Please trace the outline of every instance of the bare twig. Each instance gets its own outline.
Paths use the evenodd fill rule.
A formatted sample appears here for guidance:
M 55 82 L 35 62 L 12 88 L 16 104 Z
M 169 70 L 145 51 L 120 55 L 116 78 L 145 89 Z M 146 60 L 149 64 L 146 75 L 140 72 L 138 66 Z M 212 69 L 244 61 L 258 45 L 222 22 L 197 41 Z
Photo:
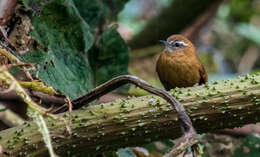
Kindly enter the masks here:
M 32 100 L 29 96 L 15 79 L 7 70 L 3 65 L 1 68 L 0 66 L 0 78 L 4 83 L 5 84 L 11 86 L 13 84 L 14 84 L 12 89 L 14 89 L 14 90 L 17 94 L 18 95 L 22 98 L 24 102 L 28 104 L 29 108 L 31 108 L 33 110 L 39 112 L 37 113 L 45 114 L 45 108 L 43 108 L 39 106 L 34 102 Z M 47 115 L 53 118 L 56 118 L 56 116 L 51 114 L 49 114 Z
M 30 89 L 24 89 L 29 96 L 34 100 L 41 99 L 42 103 L 47 104 L 52 104 L 56 106 L 54 107 L 61 106 L 65 103 L 66 103 L 63 97 L 59 96 L 55 96 L 47 94 L 37 91 L 33 91 Z M 14 100 L 20 102 L 18 101 L 23 101 L 20 97 L 15 91 L 6 91 L 4 92 L 0 92 L 0 100 Z M 4 91 L 5 89 L 2 87 L 0 87 L 0 91 Z
M 184 156 L 185 153 L 187 148 L 192 146 L 198 143 L 199 141 L 199 140 L 196 133 L 195 135 L 194 132 L 190 131 L 190 132 L 185 133 L 183 136 L 176 141 L 172 149 L 168 153 L 163 156 L 166 157 L 177 157 Z
M 10 69 L 14 67 L 22 67 L 29 66 L 33 68 L 34 66 L 34 65 L 30 63 L 26 63 L 20 62 L 21 63 L 11 64 L 6 65 L 8 69 Z
M 11 53 L 4 49 L 0 47 L 0 54 L 1 54 L 7 57 L 11 62 L 11 63 L 18 64 L 26 64 L 22 62 L 16 57 Z M 33 80 L 33 79 L 30 73 L 29 74 L 29 70 L 32 70 L 27 68 L 27 67 L 24 66 L 22 67 L 27 77 L 31 80 Z
M 70 136 L 72 134 L 71 127 L 71 123 L 70 119 L 69 122 L 64 118 L 63 117 L 58 115 L 58 119 L 64 122 L 66 127 L 66 130 L 69 134 Z
M 69 111 L 70 118 L 71 116 L 73 106 L 71 101 L 70 100 L 68 96 L 65 97 L 65 101 L 68 105 Z
M 260 135 L 260 124 L 258 123 L 256 124 L 252 124 L 246 125 L 242 127 L 230 129 L 226 129 L 220 130 L 215 133 L 219 134 L 222 134 L 231 136 L 236 137 L 246 137 L 251 134 L 256 134 Z

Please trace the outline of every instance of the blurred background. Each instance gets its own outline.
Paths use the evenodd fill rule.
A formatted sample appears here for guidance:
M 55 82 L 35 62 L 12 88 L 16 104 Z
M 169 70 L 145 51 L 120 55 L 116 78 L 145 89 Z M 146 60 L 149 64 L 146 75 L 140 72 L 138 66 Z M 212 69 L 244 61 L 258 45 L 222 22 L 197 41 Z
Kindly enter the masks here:
M 157 41 L 163 40 L 173 34 L 183 34 L 193 41 L 197 49 L 197 54 L 204 64 L 209 75 L 209 81 L 232 78 L 238 75 L 259 71 L 260 67 L 259 57 L 260 47 L 260 0 L 231 0 L 227 1 L 223 0 L 202 1 L 162 0 L 132 0 L 127 3 L 125 7 L 118 17 L 118 30 L 123 38 L 127 41 L 130 48 L 130 61 L 129 72 L 142 78 L 158 87 L 162 87 L 157 77 L 155 70 L 155 65 L 158 55 L 165 47 Z

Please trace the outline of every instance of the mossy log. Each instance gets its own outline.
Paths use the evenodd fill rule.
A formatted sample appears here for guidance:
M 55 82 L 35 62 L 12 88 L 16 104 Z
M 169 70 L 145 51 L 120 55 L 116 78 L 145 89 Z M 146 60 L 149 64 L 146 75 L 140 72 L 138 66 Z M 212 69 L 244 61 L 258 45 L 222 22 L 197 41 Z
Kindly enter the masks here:
M 181 130 L 180 130 L 176 112 L 170 105 L 160 98 L 152 95 L 135 98 L 134 97 L 124 100 L 118 100 L 114 102 L 93 106 L 86 107 L 81 110 L 73 111 L 72 115 L 71 136 L 67 135 L 65 124 L 61 121 L 46 119 L 52 136 L 53 145 L 57 154 L 61 156 L 65 156 L 70 153 L 76 155 L 82 153 L 92 153 L 105 151 L 127 146 L 134 146 L 139 145 L 164 138 L 177 138 L 181 136 Z M 202 133 L 214 131 L 220 129 L 238 127 L 246 124 L 259 122 L 260 118 L 260 73 L 252 75 L 248 75 L 231 80 L 215 82 L 207 85 L 191 87 L 192 88 L 177 88 L 171 91 L 171 94 L 178 98 L 185 107 L 188 114 L 191 118 L 194 126 L 198 133 Z M 44 145 L 41 135 L 38 131 L 37 126 L 33 123 L 26 123 L 26 124 L 6 130 L 0 132 L 0 145 L 5 153 L 1 156 L 25 156 L 29 155 L 40 156 L 45 156 L 48 152 Z M 62 115 L 68 118 L 67 114 Z

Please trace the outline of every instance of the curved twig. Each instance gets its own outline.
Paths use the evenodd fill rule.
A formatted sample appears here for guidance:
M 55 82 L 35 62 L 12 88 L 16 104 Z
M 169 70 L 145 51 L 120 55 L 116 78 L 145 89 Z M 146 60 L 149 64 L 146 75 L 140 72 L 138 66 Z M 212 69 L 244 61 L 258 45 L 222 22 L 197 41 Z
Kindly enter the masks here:
M 181 157 L 179 156 L 183 157 L 186 152 L 186 150 L 188 147 L 192 147 L 193 146 L 199 142 L 199 140 L 197 136 L 197 134 L 195 134 L 191 131 L 186 133 L 183 136 L 177 140 L 176 141 L 174 144 L 173 148 L 167 153 L 163 155 L 165 156 L 162 157 Z
M 173 108 L 175 108 L 178 114 L 180 125 L 184 133 L 190 131 L 191 131 L 195 133 L 194 127 L 193 129 L 192 123 L 189 117 L 186 113 L 184 108 L 177 99 L 176 99 L 167 92 L 165 90 L 159 89 L 156 88 L 149 84 L 145 81 L 135 76 L 129 75 L 122 75 L 108 81 L 105 83 L 93 89 L 86 94 L 72 101 L 73 107 L 73 109 L 77 109 L 104 95 L 108 93 L 117 88 L 129 83 L 133 84 L 151 93 L 161 97 L 171 104 Z M 64 105 L 62 108 L 55 112 L 61 112 L 67 110 L 68 110 L 68 105 Z

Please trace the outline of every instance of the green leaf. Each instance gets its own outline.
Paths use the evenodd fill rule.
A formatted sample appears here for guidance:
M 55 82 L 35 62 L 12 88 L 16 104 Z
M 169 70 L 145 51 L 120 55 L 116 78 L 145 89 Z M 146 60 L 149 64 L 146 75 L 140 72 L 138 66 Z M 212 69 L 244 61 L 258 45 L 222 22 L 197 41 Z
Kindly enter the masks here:
M 117 151 L 118 157 L 136 157 L 136 156 L 130 148 L 122 148 Z
M 108 28 L 105 32 L 104 32 L 100 38 L 100 41 L 98 46 L 99 50 L 99 54 L 95 54 L 96 60 L 95 58 L 96 64 L 95 62 L 96 72 L 96 78 L 97 84 L 100 84 L 105 82 L 112 78 L 120 75 L 127 74 L 126 68 L 127 70 L 129 61 L 129 56 L 128 54 L 129 50 L 125 42 L 117 31 L 115 26 Z
M 230 11 L 230 17 L 232 21 L 237 22 L 249 22 L 251 18 L 255 13 L 254 9 L 252 9 L 252 0 L 231 0 L 233 1 L 229 1 Z
M 72 99 L 78 97 L 94 87 L 94 77 L 87 55 L 88 50 L 93 46 L 94 38 L 88 25 L 81 17 L 77 9 L 74 5 L 73 1 L 69 0 L 54 0 L 42 6 L 35 7 L 32 0 L 24 0 L 28 7 L 33 6 L 31 9 L 43 7 L 41 9 L 40 15 L 34 14 L 31 21 L 35 29 L 31 33 L 39 45 L 36 45 L 33 50 L 23 56 L 23 61 L 38 64 L 39 70 L 39 79 L 56 89 L 67 95 Z
M 100 2 L 96 0 L 73 0 L 80 14 L 89 25 L 91 28 L 93 30 L 103 23 L 105 19 L 105 11 Z
M 105 82 L 112 78 L 123 74 L 127 74 L 129 59 L 128 53 L 129 51 L 127 46 L 125 42 L 117 31 L 115 25 L 105 30 L 98 38 L 98 44 L 94 47 L 93 47 L 89 53 L 91 65 L 95 72 L 96 85 L 98 85 Z M 124 6 L 127 0 L 121 1 L 123 0 L 116 0 L 108 1 L 104 0 L 100 1 L 87 0 L 81 1 L 83 0 L 74 0 L 74 2 L 84 20 L 88 22 L 93 32 L 95 28 L 104 29 L 99 27 L 105 23 L 110 23 L 110 20 L 117 15 L 117 14 Z
M 102 0 L 103 4 L 104 2 L 104 6 L 106 6 L 107 10 L 109 10 L 110 19 L 113 20 L 115 20 L 116 19 L 118 14 L 124 7 L 126 2 L 128 2 L 128 0 L 108 0 L 110 1 L 106 0 Z
M 122 9 L 126 1 L 115 4 L 116 0 L 108 6 L 108 4 L 102 1 L 84 0 L 86 1 L 74 0 L 23 0 L 27 10 L 32 12 L 31 22 L 34 28 L 31 34 L 35 40 L 33 46 L 29 48 L 30 51 L 21 57 L 24 62 L 36 63 L 37 70 L 31 73 L 35 74 L 39 72 L 39 79 L 55 89 L 67 95 L 72 99 L 79 97 L 91 89 L 97 84 L 99 84 L 119 75 L 127 74 L 128 63 L 129 61 L 128 48 L 125 42 L 117 31 L 115 26 L 108 28 L 102 33 L 94 37 L 93 33 L 95 29 L 107 28 L 103 26 L 109 21 L 109 10 L 115 7 L 117 11 Z M 99 41 L 98 44 L 94 45 L 94 40 Z
M 258 135 L 249 135 L 246 139 L 245 137 L 243 144 L 239 147 L 241 148 L 236 149 L 234 153 L 233 157 L 242 157 L 240 156 L 247 157 L 259 157 L 260 155 L 260 150 L 259 152 L 260 146 L 260 139 Z
M 88 24 L 89 22 L 89 24 L 92 29 L 102 26 L 102 24 L 109 23 L 112 21 L 116 20 L 117 16 L 118 13 L 123 9 L 125 5 L 128 0 L 99 0 L 101 1 L 93 0 L 73 0 L 81 15 Z

